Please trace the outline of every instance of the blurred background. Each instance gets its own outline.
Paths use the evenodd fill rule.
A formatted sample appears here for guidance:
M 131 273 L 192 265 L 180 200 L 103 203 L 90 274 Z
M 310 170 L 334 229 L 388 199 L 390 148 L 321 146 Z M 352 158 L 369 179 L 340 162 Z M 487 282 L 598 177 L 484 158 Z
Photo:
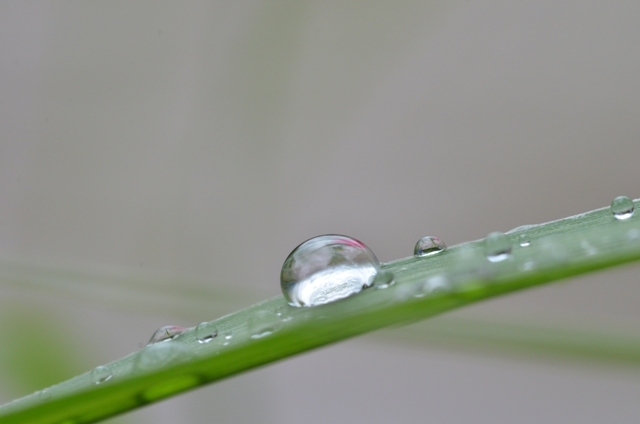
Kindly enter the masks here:
M 0 402 L 9 401 L 135 351 L 162 325 L 192 326 L 279 294 L 279 270 L 286 256 L 300 242 L 323 233 L 343 233 L 364 241 L 385 262 L 409 256 L 418 238 L 432 234 L 452 245 L 522 225 L 539 223 L 607 206 L 616 195 L 640 197 L 638 157 L 640 152 L 640 5 L 637 1 L 551 2 L 523 1 L 262 1 L 232 2 L 48 2 L 4 1 L 0 3 L 0 327 Z M 515 340 L 533 333 L 545 343 L 580 336 L 606 349 L 612 337 L 639 340 L 639 265 L 633 265 L 499 298 L 401 329 L 385 330 L 286 360 L 111 420 L 115 423 L 289 423 L 422 422 L 445 423 L 636 422 L 640 412 L 640 361 L 622 361 L 614 354 L 591 358 L 564 348 L 549 351 Z M 498 334 L 507 347 L 492 343 L 482 332 Z

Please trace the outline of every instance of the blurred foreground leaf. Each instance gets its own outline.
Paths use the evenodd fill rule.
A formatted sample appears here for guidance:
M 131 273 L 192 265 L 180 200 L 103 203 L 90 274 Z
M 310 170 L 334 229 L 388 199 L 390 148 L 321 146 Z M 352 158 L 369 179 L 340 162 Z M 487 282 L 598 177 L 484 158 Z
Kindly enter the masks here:
M 159 310 L 166 311 L 187 311 L 195 317 L 213 313 L 224 314 L 260 300 L 259 293 L 246 293 L 235 288 L 215 286 L 195 278 L 173 277 L 136 269 L 94 265 L 71 266 L 55 263 L 39 262 L 2 258 L 0 262 L 0 283 L 4 287 L 12 287 L 24 292 L 30 290 L 79 301 L 86 304 L 107 305 L 116 310 L 122 310 L 152 313 Z

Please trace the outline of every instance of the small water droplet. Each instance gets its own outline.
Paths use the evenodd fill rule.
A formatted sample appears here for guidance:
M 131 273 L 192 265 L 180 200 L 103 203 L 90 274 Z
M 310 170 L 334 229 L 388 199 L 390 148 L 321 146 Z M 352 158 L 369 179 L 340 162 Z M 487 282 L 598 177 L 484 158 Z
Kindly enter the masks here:
M 499 262 L 507 259 L 510 257 L 511 249 L 511 243 L 509 237 L 500 232 L 491 232 L 484 240 L 484 251 L 488 260 L 492 262 Z
M 624 196 L 619 196 L 614 199 L 611 204 L 610 209 L 615 218 L 619 220 L 624 220 L 629 218 L 633 215 L 634 211 L 634 204 L 632 200 L 628 197 Z
M 232 337 L 233 339 L 233 333 L 231 332 L 227 332 L 223 334 L 223 338 L 224 342 L 223 341 L 223 346 L 228 346 L 231 342 Z
M 410 283 L 408 284 L 399 285 L 395 290 L 394 293 L 395 298 L 399 301 L 405 301 L 411 298 L 418 297 L 425 294 L 422 291 L 422 284 Z
M 526 247 L 530 246 L 531 243 L 530 238 L 527 234 L 521 234 L 519 237 L 519 245 L 522 247 Z
M 148 345 L 139 352 L 136 359 L 135 366 L 138 370 L 146 371 L 160 368 L 187 360 L 193 356 L 191 352 L 179 342 L 173 342 L 171 343 L 159 343 Z
M 154 332 L 147 345 L 149 345 L 161 342 L 165 342 L 171 340 L 176 337 L 182 334 L 186 329 L 182 327 L 176 326 L 163 326 Z
M 285 322 L 289 321 L 292 319 L 292 315 L 290 313 L 290 309 L 292 309 L 288 306 L 283 306 L 278 308 L 277 309 L 275 315 L 281 320 L 279 321 Z
M 49 390 L 48 389 L 44 389 L 38 392 L 38 397 L 39 399 L 44 401 L 45 400 L 51 399 L 52 396 Z
M 385 289 L 395 284 L 394 277 L 393 273 L 389 271 L 385 270 L 381 270 L 374 279 L 374 284 L 376 288 L 381 289 Z
M 374 278 L 380 269 L 380 263 L 372 251 L 360 241 L 346 236 L 338 235 L 324 235 L 307 240 L 294 249 L 284 262 L 281 273 L 281 287 L 285 298 L 290 305 L 298 307 L 305 306 L 315 306 L 339 300 L 360 292 L 364 288 L 371 286 Z
M 429 236 L 425 236 L 418 241 L 415 246 L 414 251 L 414 257 L 421 257 L 433 255 L 439 253 L 443 251 L 447 248 L 444 242 L 437 237 Z
M 106 366 L 99 366 L 91 371 L 90 376 L 91 380 L 93 384 L 100 384 L 108 381 L 114 376 L 110 368 Z
M 262 310 L 254 313 L 251 317 L 249 325 L 251 333 L 251 338 L 256 339 L 264 337 L 269 335 L 278 330 L 278 320 L 276 315 L 268 311 Z
M 212 340 L 218 335 L 218 331 L 215 322 L 202 322 L 196 327 L 195 332 L 195 337 L 199 343 L 208 343 Z
M 454 258 L 450 277 L 459 290 L 459 283 L 465 284 L 469 281 L 480 280 L 486 281 L 491 280 L 495 277 L 496 269 L 488 262 L 479 249 L 467 247 L 463 247 Z

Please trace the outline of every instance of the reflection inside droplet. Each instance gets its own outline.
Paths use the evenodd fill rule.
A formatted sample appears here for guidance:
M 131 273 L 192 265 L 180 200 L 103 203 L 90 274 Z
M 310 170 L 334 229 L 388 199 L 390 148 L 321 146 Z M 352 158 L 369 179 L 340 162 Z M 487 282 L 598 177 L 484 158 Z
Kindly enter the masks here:
M 414 248 L 414 256 L 421 257 L 433 255 L 441 252 L 446 249 L 446 245 L 442 240 L 437 237 L 429 236 L 425 236 L 420 239 L 416 244 Z
M 380 263 L 371 250 L 361 242 L 350 237 L 338 235 L 324 235 L 306 241 L 293 250 L 284 263 L 281 272 L 281 287 L 286 300 L 293 306 L 315 306 L 335 301 L 352 295 L 373 284 L 373 280 L 380 268 Z

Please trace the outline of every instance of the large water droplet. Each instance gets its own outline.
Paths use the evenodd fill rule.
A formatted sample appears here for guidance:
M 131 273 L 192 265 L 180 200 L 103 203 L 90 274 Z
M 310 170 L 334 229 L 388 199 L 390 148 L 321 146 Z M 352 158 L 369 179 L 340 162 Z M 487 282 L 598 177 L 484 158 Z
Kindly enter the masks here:
M 381 270 L 374 279 L 374 283 L 375 287 L 379 289 L 383 289 L 387 288 L 391 286 L 395 283 L 393 273 L 389 271 L 385 270 Z
M 96 384 L 100 384 L 110 380 L 114 376 L 110 368 L 106 366 L 99 366 L 90 372 L 90 376 L 92 383 Z
M 619 220 L 629 219 L 634 213 L 634 204 L 632 200 L 628 197 L 624 196 L 619 196 L 614 199 L 611 204 L 610 209 L 615 218 Z
M 256 312 L 251 316 L 249 325 L 251 333 L 251 338 L 256 339 L 264 337 L 269 335 L 278 330 L 279 321 L 277 316 L 271 312 L 262 310 Z
M 360 241 L 346 236 L 338 235 L 323 235 L 306 241 L 294 249 L 284 262 L 281 273 L 281 287 L 285 298 L 290 305 L 299 307 L 304 306 L 315 306 L 335 301 L 357 293 L 373 284 L 373 279 L 380 269 L 380 263 L 372 251 Z
M 196 327 L 195 332 L 195 337 L 199 343 L 208 343 L 212 340 L 218 335 L 218 331 L 215 322 L 202 322 Z
M 186 329 L 182 327 L 176 326 L 164 326 L 156 330 L 147 344 L 155 344 L 155 343 L 168 341 L 178 336 L 183 333 Z
M 422 257 L 432 255 L 444 251 L 446 247 L 445 243 L 437 237 L 429 236 L 425 236 L 418 241 L 415 246 L 414 251 L 414 256 L 418 257 Z
M 491 232 L 484 240 L 484 251 L 488 260 L 492 262 L 499 262 L 509 258 L 511 251 L 511 243 L 508 236 L 500 232 Z
M 191 352 L 179 342 L 173 342 L 171 343 L 160 343 L 149 345 L 140 351 L 136 359 L 135 365 L 137 369 L 144 371 L 152 370 L 187 360 L 193 356 Z

